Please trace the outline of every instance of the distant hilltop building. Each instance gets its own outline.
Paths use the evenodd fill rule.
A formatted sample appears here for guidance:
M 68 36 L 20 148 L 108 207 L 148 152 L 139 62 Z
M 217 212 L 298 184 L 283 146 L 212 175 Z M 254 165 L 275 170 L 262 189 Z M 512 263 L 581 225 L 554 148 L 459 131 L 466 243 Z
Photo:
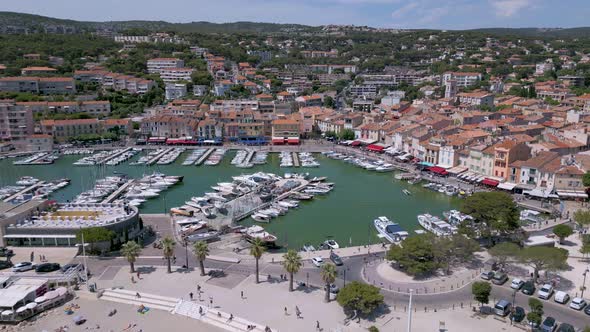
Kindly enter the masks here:
M 117 34 L 113 36 L 114 42 L 127 43 L 162 43 L 183 44 L 187 43 L 184 39 L 177 36 L 166 33 L 155 33 L 148 35 L 127 35 Z

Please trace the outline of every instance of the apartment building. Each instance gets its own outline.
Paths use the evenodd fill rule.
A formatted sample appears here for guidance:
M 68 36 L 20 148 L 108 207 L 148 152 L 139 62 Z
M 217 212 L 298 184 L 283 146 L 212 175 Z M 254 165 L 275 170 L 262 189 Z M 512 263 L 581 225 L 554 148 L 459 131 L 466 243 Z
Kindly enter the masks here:
M 222 124 L 213 119 L 206 119 L 199 121 L 197 129 L 197 135 L 199 139 L 210 140 L 217 140 L 219 141 L 223 139 L 223 128 Z
M 273 140 L 276 138 L 299 138 L 300 134 L 300 128 L 299 121 L 292 119 L 277 119 L 272 122 L 272 134 Z
M 24 145 L 21 147 L 30 152 L 45 151 L 53 151 L 53 136 L 44 134 L 32 134 L 34 135 L 27 136 L 24 141 Z
M 338 57 L 338 50 L 334 49 L 330 50 L 332 51 L 326 51 L 308 50 L 300 51 L 300 53 L 303 57 L 308 58 L 334 58 Z
M 100 135 L 103 131 L 98 119 L 75 119 L 71 120 L 42 120 L 40 124 L 42 133 L 46 135 L 52 135 L 55 140 L 59 142 L 67 141 L 70 138 L 85 135 Z
M 186 84 L 174 83 L 167 83 L 165 87 L 165 98 L 168 100 L 180 99 L 186 97 L 187 95 L 187 86 Z
M 526 160 L 530 158 L 531 154 L 531 148 L 524 143 L 521 143 L 514 140 L 504 140 L 503 142 L 499 143 L 494 146 L 494 161 L 493 176 L 504 179 L 508 181 L 510 180 L 511 169 L 510 164 L 518 160 Z
M 15 107 L 18 107 L 30 109 L 34 113 L 63 113 L 67 114 L 84 113 L 93 116 L 106 116 L 110 114 L 111 110 L 111 106 L 109 101 L 83 101 L 79 102 L 14 102 Z
M 459 151 L 459 165 L 467 168 L 469 171 L 486 176 L 492 176 L 494 167 L 494 146 L 489 146 L 482 144 L 475 144 L 467 147 L 463 150 Z
M 192 75 L 194 71 L 192 68 L 168 68 L 160 70 L 160 78 L 165 82 L 170 82 L 185 81 L 189 82 L 192 81 Z
M 21 69 L 21 75 L 26 76 L 44 75 L 57 73 L 57 70 L 53 68 L 49 67 L 39 66 L 33 66 L 31 67 L 26 67 Z
M 73 78 L 63 77 L 4 77 L 0 79 L 0 91 L 5 92 L 25 92 L 37 94 L 43 94 L 47 95 L 52 94 L 72 94 L 76 92 L 75 82 Z
M 18 106 L 12 101 L 0 100 L 0 139 L 18 142 L 33 134 L 34 130 L 34 119 L 32 110 L 28 108 Z
M 162 114 L 147 118 L 142 121 L 140 128 L 142 135 L 149 136 L 173 138 L 185 137 L 188 136 L 193 137 L 197 136 L 198 119 L 188 119 L 183 117 L 172 115 Z
M 166 69 L 175 68 L 184 68 L 184 61 L 180 59 L 176 58 L 155 58 L 147 61 L 147 69 L 150 74 L 159 73 Z
M 349 88 L 349 93 L 355 97 L 365 97 L 372 98 L 376 96 L 379 91 L 379 90 L 376 85 L 373 85 L 364 84 L 360 85 L 354 85 Z
M 456 80 L 456 86 L 460 88 L 465 88 L 471 86 L 475 84 L 482 79 L 482 74 L 475 72 L 445 72 L 442 77 L 442 85 L 447 86 L 447 81 L 452 80 Z
M 494 96 L 488 92 L 482 91 L 476 91 L 472 92 L 463 92 L 456 95 L 460 103 L 475 106 L 486 106 L 490 108 L 490 109 L 494 107 Z

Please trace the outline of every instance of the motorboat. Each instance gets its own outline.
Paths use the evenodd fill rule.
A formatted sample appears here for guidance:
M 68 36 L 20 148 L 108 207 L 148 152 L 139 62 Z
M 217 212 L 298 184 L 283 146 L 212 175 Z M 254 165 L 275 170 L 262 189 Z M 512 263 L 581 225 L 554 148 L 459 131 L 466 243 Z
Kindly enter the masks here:
M 456 234 L 458 230 L 457 227 L 453 226 L 437 217 L 429 214 L 422 214 L 417 216 L 418 221 L 421 226 L 426 230 L 438 236 L 447 236 L 451 235 Z
M 384 164 L 375 168 L 375 171 L 378 172 L 390 172 L 395 170 L 395 169 L 394 165 L 390 164 Z
M 469 215 L 459 212 L 461 211 L 455 210 L 451 210 L 443 212 L 443 215 L 451 225 L 455 225 L 455 226 L 461 223 L 466 220 L 473 220 L 473 217 Z
M 332 239 L 328 239 L 322 243 L 323 246 L 328 248 L 329 249 L 338 249 L 340 248 L 338 243 L 334 240 Z
M 218 238 L 219 236 L 219 232 L 215 231 L 209 231 L 207 232 L 192 234 L 186 237 L 186 240 L 190 242 L 194 242 L 205 241 L 205 242 L 213 240 Z
M 402 191 L 405 195 L 409 195 L 408 196 L 412 194 L 408 189 L 403 189 Z
M 316 249 L 313 245 L 309 244 L 307 244 L 302 247 L 302 251 L 307 252 L 311 252 L 316 251 Z
M 36 178 L 29 176 L 22 176 L 16 183 L 17 185 L 22 186 L 31 186 L 39 182 L 40 180 Z
M 189 217 L 193 215 L 192 211 L 187 210 L 186 208 L 180 207 L 170 208 L 170 213 L 173 214 L 186 216 L 190 216 Z
M 245 229 L 244 234 L 247 241 L 250 242 L 254 241 L 254 239 L 260 239 L 265 245 L 269 246 L 274 246 L 277 239 L 275 235 L 267 232 L 262 226 L 255 225 Z
M 186 236 L 203 231 L 207 229 L 207 222 L 201 221 L 200 221 L 195 224 L 190 224 L 182 226 L 181 227 L 180 232 L 181 234 Z
M 177 225 L 182 226 L 195 224 L 200 222 L 202 221 L 198 218 L 185 218 L 183 219 L 177 220 L 176 223 Z
M 253 219 L 258 222 L 263 222 L 267 223 L 270 222 L 271 216 L 258 212 L 259 213 L 255 213 L 250 217 Z
M 409 236 L 408 232 L 404 230 L 400 225 L 391 221 L 385 216 L 380 216 L 374 220 L 374 226 L 379 233 L 379 237 L 384 238 L 391 243 L 397 243 L 403 240 Z

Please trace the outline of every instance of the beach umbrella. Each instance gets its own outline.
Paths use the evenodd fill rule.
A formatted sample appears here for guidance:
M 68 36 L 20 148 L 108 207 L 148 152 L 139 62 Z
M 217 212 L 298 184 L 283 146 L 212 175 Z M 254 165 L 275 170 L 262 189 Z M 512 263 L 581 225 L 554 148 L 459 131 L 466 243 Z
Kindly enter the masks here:
M 23 307 L 19 307 L 16 311 L 17 314 L 21 313 L 27 310 L 26 306 L 21 306 Z
M 57 291 L 58 295 L 58 296 L 62 296 L 66 294 L 67 293 L 67 289 L 64 287 L 60 287 L 55 290 L 56 293 Z
M 46 301 L 48 299 L 44 296 L 39 296 L 41 297 L 37 297 L 34 301 L 37 303 L 42 303 Z
M 15 313 L 11 310 L 4 310 L 6 311 L 2 311 L 1 315 L 4 316 L 9 316 L 14 314 Z
M 37 303 L 33 302 L 29 303 L 25 306 L 28 309 L 34 309 L 37 305 Z
M 44 297 L 48 300 L 54 299 L 54 298 L 58 297 L 58 293 L 55 291 L 50 291 L 46 293 L 45 293 Z

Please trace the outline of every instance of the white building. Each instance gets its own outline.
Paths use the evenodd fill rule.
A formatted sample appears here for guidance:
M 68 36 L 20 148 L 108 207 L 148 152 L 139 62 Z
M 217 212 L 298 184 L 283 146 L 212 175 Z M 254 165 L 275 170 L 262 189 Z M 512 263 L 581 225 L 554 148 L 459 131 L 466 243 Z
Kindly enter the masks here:
M 448 72 L 443 74 L 442 80 L 442 84 L 446 86 L 447 85 L 447 81 L 452 80 L 456 80 L 456 87 L 463 88 L 468 87 L 475 84 L 482 79 L 482 74 L 475 72 Z
M 184 68 L 184 61 L 180 59 L 176 58 L 155 58 L 147 61 L 147 69 L 150 74 L 157 73 L 161 73 L 162 70 L 172 68 Z
M 555 68 L 552 62 L 542 62 L 544 63 L 540 63 L 536 64 L 535 69 L 535 75 L 537 76 L 541 76 L 545 74 L 547 72 L 554 70 Z
M 168 68 L 160 70 L 160 78 L 165 82 L 192 81 L 192 75 L 194 71 L 192 68 Z
M 169 100 L 180 99 L 186 96 L 187 94 L 187 85 L 185 84 L 173 83 L 168 83 L 167 82 L 165 91 L 166 99 Z

